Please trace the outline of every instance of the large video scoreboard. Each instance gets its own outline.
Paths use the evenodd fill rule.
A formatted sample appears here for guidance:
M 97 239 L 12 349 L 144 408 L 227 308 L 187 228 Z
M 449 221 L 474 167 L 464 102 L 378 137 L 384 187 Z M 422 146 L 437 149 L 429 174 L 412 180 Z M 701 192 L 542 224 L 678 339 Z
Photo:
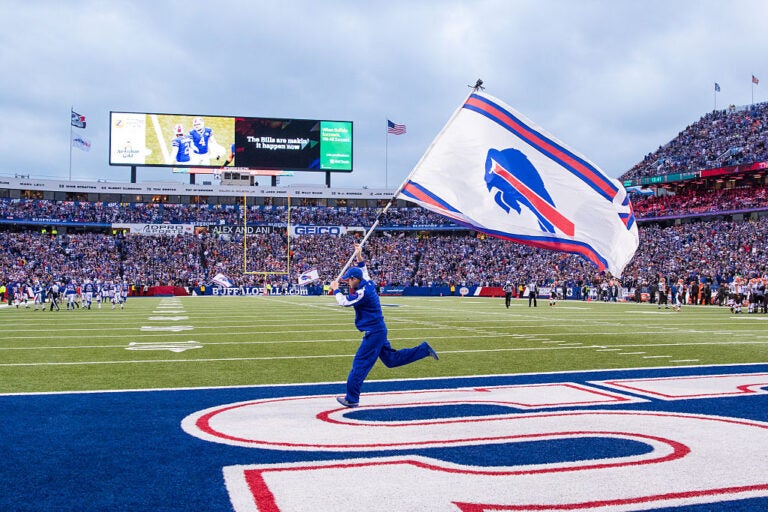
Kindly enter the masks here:
M 209 116 L 120 112 L 112 111 L 110 115 L 110 165 L 207 168 L 215 169 L 224 166 L 253 169 L 336 172 L 352 172 L 352 121 L 346 121 Z

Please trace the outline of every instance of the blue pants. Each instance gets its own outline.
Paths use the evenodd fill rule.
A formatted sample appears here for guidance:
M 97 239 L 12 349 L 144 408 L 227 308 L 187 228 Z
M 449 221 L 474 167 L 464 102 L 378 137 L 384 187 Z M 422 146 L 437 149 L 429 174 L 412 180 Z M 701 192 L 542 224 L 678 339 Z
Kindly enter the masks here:
M 352 403 L 358 403 L 363 382 L 374 365 L 376 360 L 380 358 L 384 365 L 390 368 L 405 365 L 424 358 L 430 355 L 426 341 L 416 347 L 397 350 L 392 348 L 387 338 L 387 329 L 379 331 L 366 331 L 353 360 L 352 368 L 347 379 L 347 387 L 346 400 Z

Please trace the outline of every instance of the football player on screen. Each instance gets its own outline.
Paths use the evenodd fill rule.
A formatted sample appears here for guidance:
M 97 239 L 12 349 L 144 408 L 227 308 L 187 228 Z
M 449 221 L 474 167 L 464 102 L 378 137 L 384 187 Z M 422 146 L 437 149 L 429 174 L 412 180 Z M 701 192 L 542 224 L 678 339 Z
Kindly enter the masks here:
M 193 128 L 189 133 L 193 144 L 192 165 L 198 165 L 207 166 L 211 165 L 211 158 L 220 159 L 224 152 L 224 148 L 216 142 L 212 129 L 209 127 L 205 127 L 204 119 L 200 116 L 193 119 Z
M 183 124 L 176 124 L 174 130 L 175 136 L 171 143 L 172 149 L 172 160 L 169 164 L 184 164 L 189 165 L 191 158 L 192 137 L 184 132 Z

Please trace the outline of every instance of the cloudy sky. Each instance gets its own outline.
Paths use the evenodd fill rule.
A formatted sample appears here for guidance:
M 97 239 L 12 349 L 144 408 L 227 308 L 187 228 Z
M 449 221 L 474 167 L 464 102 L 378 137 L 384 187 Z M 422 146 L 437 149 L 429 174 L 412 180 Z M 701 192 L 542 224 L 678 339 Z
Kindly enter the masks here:
M 332 175 L 332 186 L 398 187 L 469 91 L 467 85 L 482 77 L 489 93 L 504 101 L 616 177 L 711 109 L 768 100 L 768 2 L 761 0 L 448 0 L 376 1 L 306 0 L 256 1 L 0 0 L 4 28 L 0 33 L 0 175 L 24 174 L 39 178 L 130 181 L 130 168 L 108 166 L 109 111 L 127 111 L 261 117 L 350 120 L 354 122 L 354 173 Z M 70 150 L 69 108 L 87 116 L 87 129 L 78 132 L 93 142 L 89 153 Z M 138 181 L 172 180 L 188 182 L 188 177 L 153 168 L 139 168 Z M 282 180 L 283 184 L 324 183 L 325 175 L 303 173 Z M 407 135 L 386 137 L 386 119 L 407 125 Z M 720 83 L 721 92 L 714 96 L 714 82 Z M 753 73 L 762 83 L 752 86 Z

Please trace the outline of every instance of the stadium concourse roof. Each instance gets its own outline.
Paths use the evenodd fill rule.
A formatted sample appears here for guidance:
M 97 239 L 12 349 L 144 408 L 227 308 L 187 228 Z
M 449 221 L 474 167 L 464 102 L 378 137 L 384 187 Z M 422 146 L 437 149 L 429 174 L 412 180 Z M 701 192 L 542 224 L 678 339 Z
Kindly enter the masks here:
M 0 192 L 4 189 L 9 190 L 74 193 L 81 194 L 153 195 L 157 194 L 185 196 L 229 196 L 240 197 L 244 195 L 262 197 L 296 197 L 367 199 L 390 199 L 397 190 L 381 188 L 330 188 L 319 185 L 265 186 L 252 186 L 202 185 L 173 182 L 143 182 L 139 183 L 92 181 L 63 181 L 16 176 L 18 177 L 0 177 Z

